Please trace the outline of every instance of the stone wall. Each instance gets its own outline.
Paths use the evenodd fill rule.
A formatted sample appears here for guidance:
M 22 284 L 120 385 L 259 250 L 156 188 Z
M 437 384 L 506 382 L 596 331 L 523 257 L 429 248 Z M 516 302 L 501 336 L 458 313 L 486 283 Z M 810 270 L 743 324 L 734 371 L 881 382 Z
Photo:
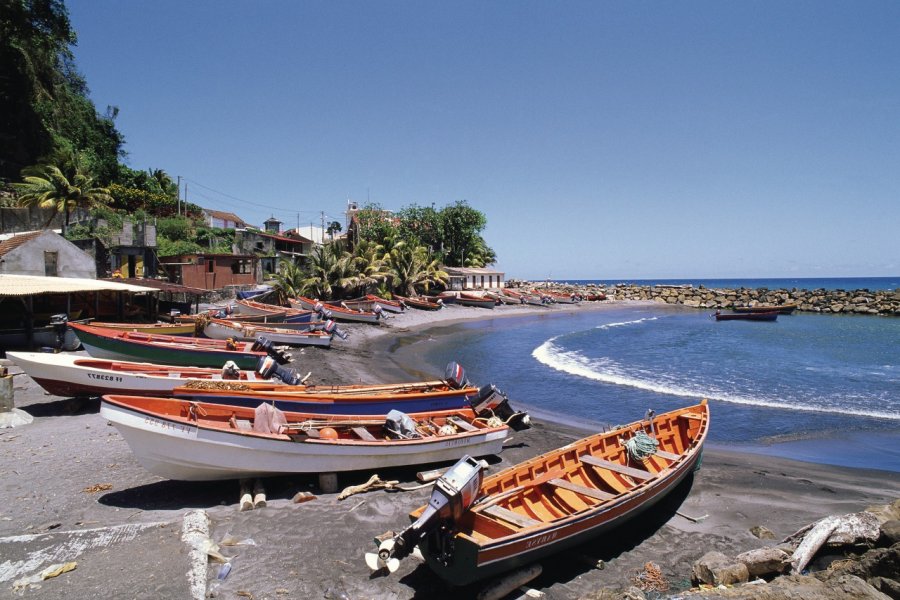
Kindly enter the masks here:
M 900 316 L 900 290 L 885 290 L 873 291 L 862 289 L 852 291 L 816 289 L 817 290 L 750 288 L 726 289 L 647 286 L 621 284 L 613 287 L 587 286 L 558 286 L 558 290 L 567 294 L 575 293 L 585 295 L 602 291 L 612 300 L 639 300 L 681 305 L 703 309 L 729 309 L 734 307 L 753 306 L 758 304 L 769 305 L 797 304 L 797 311 L 833 314 L 863 314 Z

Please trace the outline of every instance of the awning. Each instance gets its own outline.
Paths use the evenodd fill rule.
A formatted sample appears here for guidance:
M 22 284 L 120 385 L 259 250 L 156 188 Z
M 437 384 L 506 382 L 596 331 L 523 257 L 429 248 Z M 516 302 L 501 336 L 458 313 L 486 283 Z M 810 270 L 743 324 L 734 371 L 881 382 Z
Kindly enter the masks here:
M 111 291 L 117 291 L 135 293 L 158 292 L 154 288 L 123 283 L 82 278 L 49 277 L 5 274 L 0 274 L 0 297 L 7 296 L 22 296 L 42 294 Z

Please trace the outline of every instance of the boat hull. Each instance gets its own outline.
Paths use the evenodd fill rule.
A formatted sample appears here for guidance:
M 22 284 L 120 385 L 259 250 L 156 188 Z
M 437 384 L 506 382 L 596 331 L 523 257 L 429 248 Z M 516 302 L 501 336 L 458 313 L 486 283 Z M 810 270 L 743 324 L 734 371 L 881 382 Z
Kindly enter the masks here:
M 336 321 L 349 322 L 360 322 L 374 324 L 378 324 L 379 320 L 378 315 L 372 312 L 363 311 L 361 312 L 349 310 L 338 306 L 323 303 L 324 308 L 331 313 L 330 318 Z M 293 308 L 315 311 L 316 302 L 311 299 L 300 297 L 289 299 L 289 302 Z
M 750 321 L 760 321 L 767 322 L 775 321 L 779 313 L 775 311 L 771 311 L 767 312 L 726 313 L 716 314 L 715 317 L 717 321 L 733 321 L 737 320 Z
M 235 326 L 217 322 L 210 322 L 204 326 L 204 335 L 209 338 L 223 340 L 232 339 L 246 341 L 252 341 L 261 336 L 274 343 L 295 346 L 305 346 L 330 347 L 332 339 L 330 335 L 317 332 L 311 332 L 284 330 L 279 331 L 278 328 L 259 328 L 252 325 L 239 323 Z
M 109 394 L 164 396 L 171 395 L 175 388 L 197 382 L 222 381 L 221 369 L 207 368 L 175 367 L 134 362 L 96 359 L 91 357 L 62 353 L 50 355 L 30 352 L 8 352 L 7 357 L 17 364 L 23 371 L 50 394 L 65 397 L 94 397 Z M 263 379 L 251 371 L 242 371 L 241 381 L 264 382 L 273 386 L 282 385 L 278 382 Z
M 358 441 L 313 439 L 294 441 L 285 436 L 221 430 L 197 425 L 189 420 L 174 418 L 113 403 L 112 396 L 103 400 L 99 414 L 115 426 L 129 445 L 140 464 L 150 472 L 164 478 L 188 481 L 204 481 L 273 476 L 296 473 L 328 473 L 350 471 L 365 471 L 411 465 L 453 461 L 466 453 L 478 456 L 498 454 L 509 431 L 505 428 L 494 428 L 442 438 L 438 437 L 421 440 L 383 441 Z
M 190 345 L 186 343 L 196 338 L 183 338 L 184 344 L 173 342 L 165 344 L 151 341 L 145 341 L 121 336 L 131 332 L 116 332 L 119 336 L 108 335 L 100 335 L 89 328 L 76 326 L 76 334 L 87 352 L 93 357 L 172 365 L 209 367 L 220 368 L 228 361 L 233 361 L 241 370 L 253 370 L 265 353 L 246 350 L 238 350 L 232 351 L 210 346 Z M 249 343 L 239 342 L 239 346 L 249 349 Z M 163 338 L 171 336 L 152 336 L 156 338 Z
M 699 464 L 709 425 L 708 407 L 705 401 L 698 405 L 669 412 L 613 430 L 587 437 L 487 477 L 481 484 L 480 501 L 459 517 L 451 531 L 443 530 L 431 531 L 419 544 L 428 564 L 438 575 L 455 585 L 462 585 L 531 563 L 609 532 L 651 509 L 691 475 Z M 655 441 L 650 451 L 640 459 L 630 458 L 624 442 L 649 433 Z M 409 515 L 414 521 L 423 513 L 421 507 Z M 442 548 L 450 554 L 442 557 Z

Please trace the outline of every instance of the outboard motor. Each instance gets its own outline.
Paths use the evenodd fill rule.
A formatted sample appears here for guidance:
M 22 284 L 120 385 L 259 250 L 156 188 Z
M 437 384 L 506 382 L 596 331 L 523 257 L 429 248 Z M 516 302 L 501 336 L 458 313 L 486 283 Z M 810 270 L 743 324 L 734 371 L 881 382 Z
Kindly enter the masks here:
M 526 412 L 513 410 L 509 403 L 508 396 L 491 383 L 479 388 L 478 393 L 474 398 L 469 398 L 470 405 L 475 413 L 480 417 L 497 417 L 514 430 L 521 431 L 530 428 L 530 415 Z
M 450 387 L 454 389 L 460 389 L 468 385 L 469 385 L 464 368 L 453 360 L 452 362 L 448 363 L 445 369 L 445 380 Z
M 346 340 L 349 336 L 349 334 L 338 327 L 335 321 L 329 319 L 324 324 L 323 331 L 331 335 L 336 335 L 342 339 L 342 340 Z
M 383 309 L 380 305 L 376 303 L 373 308 L 373 311 L 376 316 L 377 321 L 378 320 L 384 319 L 386 318 L 384 314 L 383 313 Z
M 55 350 L 62 350 L 65 343 L 65 335 L 68 328 L 68 315 L 63 313 L 64 314 L 56 314 L 51 316 L 49 323 L 53 328 L 53 329 L 56 334 L 56 341 Z
M 482 467 L 478 461 L 466 455 L 440 477 L 434 485 L 428 504 L 420 517 L 406 529 L 380 542 L 377 553 L 370 552 L 365 554 L 366 563 L 374 572 L 386 567 L 390 573 L 396 572 L 399 567 L 400 560 L 410 554 L 415 546 L 430 533 L 438 529 L 452 530 L 456 521 L 475 503 L 483 478 Z
M 287 346 L 276 346 L 266 338 L 260 335 L 253 344 L 251 350 L 259 352 L 260 351 L 265 352 L 281 364 L 285 364 L 292 361 L 291 355 L 285 351 Z
M 240 370 L 235 362 L 228 360 L 223 366 L 221 375 L 223 380 L 238 380 L 240 377 Z
M 303 384 L 303 379 L 297 371 L 291 368 L 281 366 L 270 356 L 259 358 L 256 371 L 259 375 L 267 379 L 272 378 L 278 379 L 287 385 L 294 386 Z
M 509 404 L 508 396 L 491 383 L 480 388 L 477 395 L 468 399 L 470 406 L 478 416 L 484 418 L 497 417 L 516 431 L 521 431 L 530 427 L 530 417 L 526 411 L 514 411 Z M 456 389 L 472 386 L 472 383 L 468 381 L 464 368 L 453 360 L 446 366 L 444 379 L 451 388 Z

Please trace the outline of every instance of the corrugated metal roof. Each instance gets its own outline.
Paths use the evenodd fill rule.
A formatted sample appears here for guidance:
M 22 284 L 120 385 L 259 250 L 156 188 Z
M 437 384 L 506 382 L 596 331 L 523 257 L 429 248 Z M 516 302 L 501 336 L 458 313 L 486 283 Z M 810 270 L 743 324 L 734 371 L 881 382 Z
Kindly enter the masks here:
M 121 291 L 134 293 L 157 292 L 154 288 L 115 282 L 80 278 L 50 277 L 4 274 L 0 274 L 0 296 L 21 296 L 54 293 L 65 293 L 107 291 Z

